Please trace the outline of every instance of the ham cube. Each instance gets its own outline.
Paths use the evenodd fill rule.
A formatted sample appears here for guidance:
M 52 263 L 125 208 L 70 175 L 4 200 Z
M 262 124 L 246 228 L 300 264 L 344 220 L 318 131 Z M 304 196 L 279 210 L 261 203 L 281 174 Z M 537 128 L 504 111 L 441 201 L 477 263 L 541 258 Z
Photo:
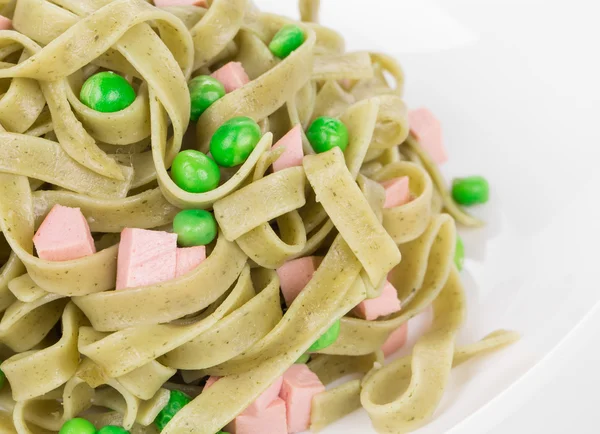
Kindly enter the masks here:
M 367 320 L 374 320 L 380 317 L 392 314 L 401 310 L 401 304 L 398 298 L 397 292 L 393 285 L 387 280 L 380 296 L 375 298 L 362 301 L 354 310 L 355 315 Z
M 304 364 L 294 364 L 283 374 L 283 383 L 280 396 L 286 403 L 287 413 L 287 427 L 289 433 L 295 433 L 305 431 L 309 429 L 310 423 L 312 400 L 314 396 L 325 391 L 325 387 L 314 373 Z
M 249 414 L 258 414 L 263 411 L 267 409 L 279 396 L 281 389 L 283 381 L 283 377 L 280 377 L 266 390 L 251 404 L 246 408 L 242 414 L 246 415 Z
M 11 30 L 12 28 L 12 20 L 8 18 L 1 15 L 0 16 L 0 30 Z
M 409 178 L 405 176 L 403 177 L 397 178 L 382 182 L 382 184 L 385 189 L 386 196 L 384 206 L 384 208 L 392 208 L 400 206 L 410 202 L 411 198 L 411 195 L 409 187 Z
M 240 62 L 230 62 L 225 65 L 213 73 L 211 76 L 222 83 L 227 93 L 233 92 L 251 81 Z
M 177 248 L 176 253 L 176 277 L 186 274 L 191 271 L 203 262 L 206 258 L 206 246 L 195 246 L 197 247 L 181 248 Z
M 276 172 L 288 168 L 298 166 L 302 166 L 302 163 L 304 155 L 302 144 L 302 134 L 300 125 L 297 125 L 292 129 L 273 146 L 273 149 L 284 148 L 285 150 L 282 154 L 273 164 L 273 171 Z
M 441 124 L 437 118 L 427 108 L 422 108 L 409 111 L 408 118 L 411 132 L 420 143 L 423 148 L 429 153 L 434 162 L 441 164 L 448 160 L 447 153 L 443 143 Z
M 214 376 L 210 376 L 208 380 L 207 380 L 205 384 L 204 389 L 207 389 L 216 383 L 221 377 Z
M 208 7 L 207 0 L 154 0 L 154 5 L 157 7 L 183 6 L 198 6 L 206 8 Z
M 282 292 L 287 305 L 290 306 L 291 304 L 312 278 L 313 275 L 320 262 L 320 258 L 314 257 L 306 257 L 302 258 L 296 259 L 287 262 L 276 270 L 279 277 Z
M 267 408 L 257 413 L 243 413 L 238 416 L 230 423 L 225 427 L 224 431 L 233 434 L 288 434 L 286 416 L 286 406 L 284 401 L 277 397 Z
M 116 290 L 128 288 L 151 285 L 170 280 L 175 278 L 177 251 L 177 234 L 133 228 L 127 228 L 122 231 L 118 253 Z
M 391 333 L 381 348 L 385 356 L 386 357 L 390 356 L 404 346 L 407 340 L 408 332 L 408 321 L 401 326 L 397 329 Z
M 279 396 L 283 381 L 283 377 L 278 377 L 271 386 L 267 389 L 252 403 L 241 413 L 244 415 L 257 415 L 267 409 Z M 215 384 L 221 377 L 210 376 L 204 387 L 205 390 Z
M 57 204 L 53 207 L 40 226 L 33 238 L 33 242 L 36 248 L 38 256 L 42 259 L 50 261 L 67 261 L 77 259 L 94 254 L 96 250 L 89 226 L 84 216 L 79 208 L 73 208 L 62 206 Z

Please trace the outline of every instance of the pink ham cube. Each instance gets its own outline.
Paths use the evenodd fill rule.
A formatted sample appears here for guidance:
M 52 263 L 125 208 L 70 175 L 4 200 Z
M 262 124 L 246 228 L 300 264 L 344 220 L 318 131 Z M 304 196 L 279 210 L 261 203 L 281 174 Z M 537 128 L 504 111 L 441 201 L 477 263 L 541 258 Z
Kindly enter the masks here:
M 89 226 L 84 216 L 79 208 L 73 208 L 62 206 L 57 204 L 53 207 L 40 226 L 33 238 L 33 242 L 36 248 L 38 256 L 42 259 L 50 261 L 65 261 L 77 259 L 94 254 L 96 250 Z
M 282 292 L 287 305 L 290 306 L 291 304 L 312 278 L 312 277 L 320 262 L 320 258 L 314 257 L 306 257 L 302 258 L 296 259 L 287 262 L 276 270 L 279 277 Z
M 314 373 L 304 364 L 294 364 L 283 374 L 283 383 L 280 396 L 286 403 L 287 411 L 287 427 L 289 433 L 295 433 L 305 431 L 309 429 L 310 423 L 312 400 L 314 396 L 325 391 L 325 387 Z
M 409 178 L 405 176 L 403 177 L 397 178 L 382 182 L 382 184 L 385 189 L 386 196 L 384 206 L 384 208 L 392 208 L 400 206 L 410 202 L 411 198 L 411 195 L 409 187 Z
M 185 274 L 191 271 L 203 262 L 206 258 L 206 246 L 195 246 L 197 247 L 181 248 L 177 248 L 176 253 L 176 278 Z
M 302 134 L 300 125 L 297 125 L 292 129 L 273 146 L 273 150 L 281 147 L 285 149 L 281 156 L 273 163 L 273 171 L 276 172 L 288 168 L 302 165 L 304 154 L 302 144 Z
M 256 415 L 263 411 L 265 411 L 273 401 L 277 399 L 280 393 L 283 381 L 283 377 L 278 377 L 271 386 L 267 389 L 252 403 L 244 410 L 242 414 L 245 415 L 251 414 Z M 207 389 L 216 383 L 221 378 L 219 377 L 211 376 L 207 381 L 203 389 Z
M 116 290 L 128 288 L 151 285 L 166 281 L 175 278 L 177 260 L 177 234 L 133 228 L 127 228 L 122 231 L 118 253 Z
M 211 76 L 222 83 L 227 93 L 233 92 L 251 81 L 240 62 L 230 62 L 225 65 L 213 73 Z
M 408 321 L 401 326 L 397 329 L 391 333 L 381 348 L 385 356 L 386 357 L 390 356 L 404 346 L 407 340 L 408 332 Z
M 411 132 L 420 143 L 423 148 L 429 153 L 434 162 L 441 164 L 448 160 L 447 153 L 443 143 L 441 124 L 437 118 L 427 108 L 422 108 L 409 111 L 408 118 Z
M 198 6 L 206 8 L 208 7 L 207 0 L 154 0 L 154 5 L 157 7 L 182 6 Z
M 216 383 L 221 377 L 214 376 L 210 376 L 206 382 L 204 388 L 205 389 L 207 389 Z
M 381 296 L 374 298 L 365 300 L 358 305 L 354 310 L 355 315 L 367 320 L 374 320 L 380 317 L 392 314 L 401 310 L 401 304 L 398 298 L 397 292 L 393 285 L 390 282 L 386 281 Z
M 243 413 L 238 416 L 230 423 L 225 427 L 225 431 L 232 434 L 288 434 L 286 416 L 286 404 L 282 399 L 276 398 L 267 408 L 257 413 Z
M 11 30 L 12 28 L 12 20 L 8 18 L 1 15 L 0 16 L 0 30 Z

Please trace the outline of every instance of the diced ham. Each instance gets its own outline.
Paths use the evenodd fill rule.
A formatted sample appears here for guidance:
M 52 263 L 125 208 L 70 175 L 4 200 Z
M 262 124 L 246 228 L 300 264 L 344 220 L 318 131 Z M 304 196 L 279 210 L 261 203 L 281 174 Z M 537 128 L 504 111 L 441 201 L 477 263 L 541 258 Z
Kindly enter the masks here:
M 267 389 L 252 403 L 242 412 L 243 416 L 249 414 L 256 415 L 267 409 L 272 402 L 277 399 L 280 393 L 283 381 L 283 377 L 278 377 L 271 386 Z M 221 378 L 219 377 L 211 376 L 207 381 L 203 389 L 207 389 L 216 383 Z
M 77 259 L 94 254 L 96 250 L 89 226 L 83 214 L 79 208 L 73 208 L 62 206 L 57 204 L 53 207 L 40 226 L 33 238 L 33 242 L 36 248 L 38 256 L 42 259 L 52 261 L 65 261 Z
M 386 358 L 387 357 L 394 353 L 404 346 L 407 340 L 408 332 L 408 321 L 401 326 L 397 329 L 391 333 L 381 348 Z
M 401 304 L 398 298 L 397 292 L 393 285 L 387 280 L 380 296 L 375 298 L 362 301 L 354 310 L 355 314 L 360 317 L 367 320 L 374 320 L 380 317 L 392 314 L 401 310 Z
M 306 257 L 302 258 L 296 259 L 287 262 L 276 270 L 279 277 L 282 292 L 287 305 L 290 306 L 291 304 L 312 278 L 313 275 L 320 262 L 320 258 L 314 257 Z
M 195 246 L 197 247 L 181 248 L 177 248 L 176 253 L 176 277 L 186 274 L 191 271 L 203 262 L 206 258 L 206 246 Z
M 233 434 L 288 434 L 286 416 L 286 406 L 284 401 L 277 397 L 267 408 L 257 413 L 243 413 L 238 416 L 224 428 L 224 431 Z
M 205 389 L 207 389 L 216 383 L 221 377 L 214 376 L 210 376 L 206 382 L 204 388 Z
M 257 414 L 262 411 L 266 409 L 275 399 L 277 399 L 280 393 L 283 381 L 283 377 L 280 377 L 266 390 L 248 407 L 244 410 L 243 414 Z
M 287 413 L 287 425 L 289 433 L 295 433 L 305 431 L 309 429 L 310 423 L 312 400 L 314 396 L 325 391 L 325 387 L 314 373 L 304 364 L 294 364 L 283 374 L 283 383 L 280 396 L 286 403 Z
M 432 112 L 425 108 L 418 109 L 409 111 L 408 115 L 409 125 L 412 133 L 419 141 L 421 145 L 429 154 L 434 161 L 438 164 L 442 164 L 448 160 L 447 153 L 443 143 L 442 131 L 441 124 L 438 119 L 434 116 Z
M 230 62 L 211 74 L 211 76 L 222 83 L 227 93 L 233 92 L 251 81 L 250 80 L 241 63 L 239 62 Z
M 207 8 L 208 6 L 207 0 L 154 0 L 154 5 L 157 7 L 182 6 L 198 6 L 202 7 Z
M 12 20 L 8 18 L 1 15 L 0 16 L 0 30 L 10 30 L 13 28 L 12 25 Z
M 392 208 L 400 206 L 410 202 L 411 198 L 411 195 L 409 187 L 409 177 L 405 176 L 403 177 L 397 178 L 382 182 L 382 184 L 385 189 L 386 197 L 385 199 L 384 208 Z
M 282 154 L 273 164 L 273 171 L 276 172 L 288 168 L 298 166 L 302 166 L 302 163 L 304 155 L 302 144 L 302 134 L 300 125 L 297 125 L 292 129 L 276 143 L 272 148 L 275 149 L 282 147 L 286 149 Z
M 345 78 L 338 81 L 341 87 L 345 90 L 350 90 L 350 89 L 352 86 L 353 82 L 351 79 Z
M 176 271 L 177 245 L 177 234 L 133 228 L 127 228 L 122 231 L 118 253 L 116 290 L 128 288 L 150 285 L 173 279 Z

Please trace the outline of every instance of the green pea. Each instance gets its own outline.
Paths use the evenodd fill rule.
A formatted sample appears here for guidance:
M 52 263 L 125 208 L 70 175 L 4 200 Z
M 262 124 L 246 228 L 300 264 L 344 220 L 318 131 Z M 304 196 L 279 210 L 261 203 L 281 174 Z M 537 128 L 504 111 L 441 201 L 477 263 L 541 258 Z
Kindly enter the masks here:
M 349 140 L 349 134 L 347 128 L 344 123 L 337 119 L 324 116 L 314 120 L 306 132 L 307 137 L 313 149 L 318 153 L 322 153 L 330 150 L 338 146 L 343 152 L 347 148 Z
M 220 166 L 227 167 L 233 167 L 241 164 L 247 159 L 258 143 L 261 137 L 261 130 L 257 123 L 253 120 L 247 117 L 235 117 L 222 124 L 216 131 L 211 139 L 210 146 L 210 151 L 214 159 Z
M 229 433 L 224 431 L 220 431 L 216 434 L 229 434 Z
M 319 351 L 328 347 L 334 343 L 337 339 L 339 337 L 341 325 L 340 320 L 337 320 L 329 329 L 326 333 L 321 336 L 318 340 L 314 342 L 308 350 L 308 352 L 314 352 Z
M 217 224 L 215 218 L 210 212 L 203 210 L 183 210 L 176 215 L 173 222 L 173 230 L 178 236 L 178 242 L 181 246 L 188 247 L 206 245 L 212 242 L 215 238 L 217 234 Z
M 460 236 L 457 236 L 454 260 L 455 264 L 460 272 L 463 268 L 465 254 L 464 249 L 464 245 L 462 240 Z
M 214 102 L 223 97 L 226 93 L 225 89 L 222 83 L 216 79 L 210 76 L 203 75 L 196 77 L 189 82 L 189 89 L 191 100 L 191 121 L 196 122 L 203 112 L 211 106 Z
M 175 183 L 182 189 L 191 193 L 203 193 L 213 190 L 218 187 L 220 180 L 220 171 L 218 165 L 210 158 L 201 152 L 194 150 L 186 150 L 179 153 L 173 161 L 171 169 L 171 176 Z
M 193 400 L 188 395 L 180 391 L 176 390 L 171 390 L 170 395 L 169 401 L 167 404 L 159 413 L 156 418 L 154 422 L 158 429 L 162 431 L 172 418 L 186 405 Z
M 97 434 L 129 434 L 131 433 L 127 430 L 121 427 L 113 425 L 108 425 L 101 428 L 101 429 L 97 431 Z
M 0 389 L 4 386 L 6 379 L 4 372 L 0 369 Z
M 489 198 L 489 185 L 486 179 L 480 176 L 472 176 L 470 177 L 454 179 L 452 187 L 452 196 L 457 203 L 467 206 L 477 204 L 482 204 L 487 202 Z
M 303 30 L 299 27 L 293 24 L 289 24 L 283 26 L 274 36 L 269 45 L 270 51 L 277 57 L 282 59 L 285 58 L 304 43 L 305 37 Z
M 309 361 L 310 357 L 310 354 L 306 353 L 305 353 L 296 360 L 295 364 L 305 364 Z
M 109 113 L 121 111 L 131 105 L 136 98 L 136 92 L 129 82 L 119 75 L 113 72 L 101 72 L 91 76 L 84 83 L 80 92 L 80 99 L 82 103 L 94 110 L 100 112 Z
M 74 418 L 64 423 L 59 432 L 59 434 L 96 434 L 96 429 L 94 425 L 86 419 L 80 418 Z

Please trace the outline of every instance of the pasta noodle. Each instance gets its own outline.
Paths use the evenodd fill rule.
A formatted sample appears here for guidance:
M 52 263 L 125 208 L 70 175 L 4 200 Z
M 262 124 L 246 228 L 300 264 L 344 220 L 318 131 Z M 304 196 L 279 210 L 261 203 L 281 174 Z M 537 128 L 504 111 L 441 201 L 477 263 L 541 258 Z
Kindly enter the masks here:
M 24 434 L 55 433 L 68 421 L 82 416 L 98 427 L 115 424 L 137 434 L 214 434 L 226 427 L 305 354 L 311 353 L 307 366 L 328 389 L 313 398 L 309 426 L 316 431 L 363 406 L 379 433 L 409 433 L 429 421 L 442 396 L 453 366 L 516 341 L 517 334 L 498 330 L 476 344 L 456 348 L 455 339 L 467 309 L 455 259 L 456 223 L 474 227 L 482 224 L 455 203 L 434 160 L 409 127 L 408 110 L 402 99 L 404 72 L 394 59 L 381 53 L 347 52 L 340 34 L 318 23 L 319 0 L 300 0 L 301 22 L 260 11 L 248 0 L 209 0 L 205 6 L 175 4 L 161 8 L 146 0 L 19 0 L 3 3 L 0 13 L 11 19 L 14 30 L 0 30 L 0 259 L 0 367 L 7 380 L 0 392 L 0 432 Z M 120 288 L 116 278 L 124 262 L 127 228 L 175 232 L 181 209 L 214 213 L 216 241 L 203 243 L 207 257 L 191 269 L 159 281 Z M 215 188 L 198 191 L 184 190 L 177 181 L 176 158 L 192 149 L 204 152 L 220 163 L 212 143 L 224 124 L 239 117 L 249 118 L 260 127 L 260 137 L 239 164 L 221 166 Z M 45 260 L 34 239 L 58 205 L 81 210 L 89 228 L 92 253 L 65 260 Z M 238 62 L 247 76 L 244 84 L 213 101 L 192 123 L 194 101 L 191 82 L 207 75 L 219 76 L 214 72 Z M 91 79 L 106 71 L 115 71 L 134 94 L 128 106 L 112 112 L 92 109 L 82 90 Z M 434 322 L 409 355 L 386 364 L 383 348 L 391 335 L 432 306 Z M 325 115 L 347 128 L 347 144 L 322 152 L 314 145 L 310 127 Z M 300 258 L 317 267 L 292 304 L 284 289 L 282 268 Z M 358 316 L 357 305 L 383 297 L 391 284 L 402 308 L 376 320 Z M 302 35 L 302 42 L 285 56 L 277 55 L 272 42 L 289 26 Z M 174 389 L 188 394 L 191 400 L 161 429 L 155 422 L 169 405 Z M 386 181 L 407 180 L 411 198 L 398 206 L 388 207 Z M 294 134 L 303 156 L 296 165 L 275 170 L 290 149 L 276 145 Z M 309 350 L 339 324 L 339 336 L 323 348 Z M 215 384 L 202 388 L 207 376 L 221 377 Z M 353 373 L 351 381 L 332 384 Z

